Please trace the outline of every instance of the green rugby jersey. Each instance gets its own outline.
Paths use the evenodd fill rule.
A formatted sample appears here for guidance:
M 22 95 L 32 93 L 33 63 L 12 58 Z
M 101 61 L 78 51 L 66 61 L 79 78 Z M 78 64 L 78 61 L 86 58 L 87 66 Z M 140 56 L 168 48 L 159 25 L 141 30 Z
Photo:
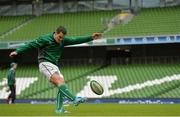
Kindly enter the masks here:
M 15 70 L 11 68 L 11 69 L 8 70 L 7 78 L 8 80 L 8 85 L 14 85 L 15 83 Z
M 26 50 L 33 49 L 33 48 L 38 49 L 38 61 L 39 63 L 44 62 L 50 62 L 56 65 L 58 65 L 59 60 L 62 54 L 64 47 L 64 46 L 77 44 L 86 43 L 84 42 L 93 41 L 92 36 L 88 36 L 74 37 L 66 37 L 59 43 L 56 42 L 53 36 L 53 33 L 45 35 L 39 37 L 39 38 L 28 43 L 16 49 L 16 51 L 19 55 L 20 54 L 26 51 Z

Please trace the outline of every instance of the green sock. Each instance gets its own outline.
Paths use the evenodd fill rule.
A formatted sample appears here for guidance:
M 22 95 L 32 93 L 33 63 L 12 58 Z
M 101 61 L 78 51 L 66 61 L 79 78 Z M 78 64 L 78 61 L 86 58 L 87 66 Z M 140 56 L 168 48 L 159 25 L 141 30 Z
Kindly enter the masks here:
M 75 96 L 69 91 L 68 87 L 64 84 L 65 85 L 60 85 L 59 87 L 59 91 L 65 96 L 72 101 L 76 100 L 75 99 Z
M 56 108 L 57 110 L 62 108 L 63 104 L 63 94 L 59 91 L 58 90 L 57 99 L 57 103 Z

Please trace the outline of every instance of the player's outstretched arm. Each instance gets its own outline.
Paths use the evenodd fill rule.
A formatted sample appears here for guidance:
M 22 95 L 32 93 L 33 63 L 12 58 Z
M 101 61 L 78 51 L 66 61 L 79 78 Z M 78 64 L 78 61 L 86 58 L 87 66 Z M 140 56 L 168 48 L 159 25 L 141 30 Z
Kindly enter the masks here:
M 12 57 L 13 57 L 26 51 L 34 48 L 36 49 L 47 44 L 49 42 L 47 40 L 40 37 L 41 38 L 39 38 L 28 43 L 22 46 L 18 47 L 15 51 L 11 52 L 9 56 Z
M 102 33 L 94 33 L 90 36 L 86 36 L 74 37 L 65 37 L 64 39 L 64 43 L 65 47 L 66 45 L 70 45 L 79 44 L 87 42 L 94 40 L 100 39 L 102 37 Z

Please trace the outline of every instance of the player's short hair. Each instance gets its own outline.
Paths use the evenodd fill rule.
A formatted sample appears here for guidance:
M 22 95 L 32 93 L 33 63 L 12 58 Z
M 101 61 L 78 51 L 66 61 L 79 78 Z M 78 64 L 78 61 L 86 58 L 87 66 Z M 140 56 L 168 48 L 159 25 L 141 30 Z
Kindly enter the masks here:
M 60 33 L 61 31 L 65 36 L 67 33 L 67 31 L 65 27 L 61 26 L 60 26 L 56 29 L 56 33 Z
M 10 64 L 11 69 L 14 65 L 17 65 L 17 63 L 13 62 Z

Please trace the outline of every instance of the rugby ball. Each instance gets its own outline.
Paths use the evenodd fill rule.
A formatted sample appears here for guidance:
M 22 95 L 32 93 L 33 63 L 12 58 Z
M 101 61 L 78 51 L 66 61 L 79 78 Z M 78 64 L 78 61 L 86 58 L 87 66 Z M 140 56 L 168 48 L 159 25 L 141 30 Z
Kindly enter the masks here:
M 90 82 L 91 91 L 92 90 L 95 94 L 100 95 L 102 95 L 104 91 L 104 90 L 101 84 L 100 85 L 97 81 L 93 80 Z

